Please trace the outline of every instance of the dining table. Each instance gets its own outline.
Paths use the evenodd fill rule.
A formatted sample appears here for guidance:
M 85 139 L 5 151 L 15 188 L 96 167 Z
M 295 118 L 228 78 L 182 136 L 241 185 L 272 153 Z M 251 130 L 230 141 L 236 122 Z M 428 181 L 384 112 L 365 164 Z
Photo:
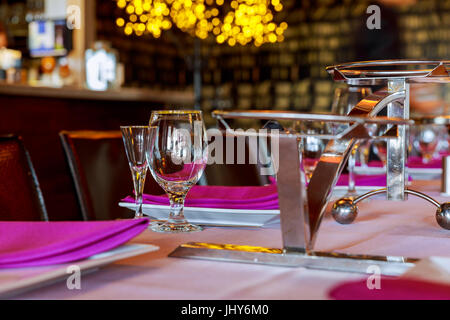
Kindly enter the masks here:
M 342 282 L 368 279 L 369 274 L 266 265 L 169 257 L 170 253 L 183 243 L 192 242 L 220 243 L 278 248 L 283 247 L 279 222 L 275 221 L 261 227 L 221 227 L 207 226 L 200 232 L 173 234 L 157 233 L 147 229 L 130 242 L 158 246 L 159 250 L 111 263 L 94 272 L 82 274 L 79 289 L 69 289 L 64 280 L 13 296 L 11 299 L 27 299 L 128 300 L 274 300 L 331 299 L 330 291 Z M 450 231 L 440 228 L 435 219 L 436 209 L 429 203 L 411 196 L 407 201 L 387 201 L 382 195 L 364 201 L 359 204 L 359 213 L 355 221 L 348 225 L 338 224 L 331 216 L 329 207 L 319 231 L 315 250 L 341 252 L 355 254 L 368 254 L 405 257 L 423 259 L 435 256 L 442 257 L 450 257 Z M 426 193 L 440 202 L 446 202 L 450 199 L 440 194 L 440 180 L 424 181 L 411 181 L 413 188 Z

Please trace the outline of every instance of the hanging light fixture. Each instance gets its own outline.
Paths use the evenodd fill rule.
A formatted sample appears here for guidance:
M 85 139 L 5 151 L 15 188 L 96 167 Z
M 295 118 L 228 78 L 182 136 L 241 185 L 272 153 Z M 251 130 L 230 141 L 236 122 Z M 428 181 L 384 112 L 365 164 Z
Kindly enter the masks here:
M 155 38 L 159 38 L 163 30 L 168 30 L 173 26 L 170 17 L 170 11 L 169 6 L 171 1 L 159 0 L 117 0 L 117 6 L 125 11 L 128 15 L 128 21 L 121 17 L 116 19 L 116 25 L 124 28 L 124 34 L 129 35 L 135 34 L 138 36 L 148 33 L 152 34 Z
M 135 34 L 140 36 L 148 32 L 158 39 L 163 31 L 169 29 L 174 25 L 181 30 L 201 39 L 205 39 L 212 34 L 218 44 L 226 43 L 231 46 L 238 44 L 245 45 L 252 42 L 257 46 L 267 43 L 280 42 L 284 40 L 284 32 L 288 26 L 286 22 L 274 23 L 274 13 L 282 10 L 283 6 L 279 0 L 234 0 L 224 5 L 224 0 L 117 0 L 117 6 L 125 11 L 128 15 L 128 21 L 121 17 L 116 20 L 117 26 L 124 28 L 124 33 L 128 35 Z
M 231 46 L 238 44 L 245 45 L 251 42 L 258 46 L 268 42 L 272 43 L 284 41 L 284 32 L 287 28 L 287 23 L 283 22 L 278 25 L 273 21 L 274 15 L 271 6 L 276 11 L 281 11 L 283 7 L 279 0 L 233 0 L 230 4 L 231 10 L 225 15 L 223 20 L 212 30 L 218 43 L 226 43 Z

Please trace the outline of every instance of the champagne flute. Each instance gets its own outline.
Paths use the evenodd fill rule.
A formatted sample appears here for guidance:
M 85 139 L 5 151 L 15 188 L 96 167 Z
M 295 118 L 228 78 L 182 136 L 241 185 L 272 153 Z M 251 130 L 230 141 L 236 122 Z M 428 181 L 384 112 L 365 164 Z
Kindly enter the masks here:
M 153 148 L 148 149 L 147 158 L 150 171 L 154 178 L 169 196 L 170 204 L 170 213 L 167 221 L 159 225 L 150 226 L 152 231 L 167 233 L 176 233 L 202 231 L 201 227 L 191 224 L 185 219 L 183 211 L 185 198 L 192 186 L 196 184 L 202 175 L 207 163 L 208 156 L 206 131 L 204 125 L 201 111 L 155 111 L 151 113 L 150 125 L 158 128 Z
M 310 180 L 319 161 L 327 142 L 327 141 L 313 135 L 323 134 L 331 130 L 330 129 L 327 123 L 322 122 L 296 121 L 293 126 L 293 131 L 304 136 L 298 138 L 298 146 L 301 156 L 301 163 L 307 184 Z
M 135 218 L 143 218 L 142 203 L 142 198 L 148 165 L 147 162 L 146 154 L 151 146 L 155 137 L 154 133 L 156 128 L 147 126 L 121 126 L 122 136 L 129 164 L 132 176 L 134 188 L 136 208 L 135 213 Z

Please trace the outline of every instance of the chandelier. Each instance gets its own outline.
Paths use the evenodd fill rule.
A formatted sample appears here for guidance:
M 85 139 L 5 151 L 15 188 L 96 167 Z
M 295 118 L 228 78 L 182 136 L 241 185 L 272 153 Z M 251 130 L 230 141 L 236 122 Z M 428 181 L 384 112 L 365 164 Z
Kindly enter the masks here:
M 280 0 L 233 0 L 226 3 L 222 0 L 116 0 L 117 6 L 125 11 L 126 15 L 116 19 L 116 26 L 123 28 L 124 34 L 141 36 L 145 34 L 150 34 L 156 38 L 161 36 L 162 31 L 170 29 L 174 26 L 186 33 L 204 40 L 210 35 L 214 37 L 216 42 L 220 44 L 225 43 L 232 47 L 237 44 L 244 45 L 251 43 L 257 46 L 267 43 L 283 42 L 284 38 L 284 32 L 288 26 L 286 22 L 274 23 L 274 14 L 282 10 L 283 6 Z

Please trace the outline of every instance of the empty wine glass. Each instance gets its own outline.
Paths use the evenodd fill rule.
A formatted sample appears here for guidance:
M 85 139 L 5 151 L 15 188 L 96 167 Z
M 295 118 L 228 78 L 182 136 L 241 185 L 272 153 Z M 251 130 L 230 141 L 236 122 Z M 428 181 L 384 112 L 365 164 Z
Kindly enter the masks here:
M 374 153 L 380 160 L 383 164 L 383 168 L 384 167 L 386 166 L 387 158 L 387 141 L 382 139 L 375 139 L 372 144 Z
M 135 218 L 143 218 L 142 203 L 142 196 L 146 177 L 147 169 L 148 168 L 146 154 L 151 147 L 155 136 L 155 127 L 143 126 L 123 126 L 121 127 L 122 136 L 133 180 L 136 207 L 135 214 Z
M 327 142 L 327 141 L 318 137 L 314 136 L 315 135 L 327 133 L 329 130 L 327 123 L 322 122 L 304 121 L 298 121 L 294 123 L 293 128 L 294 132 L 304 135 L 303 137 L 299 137 L 299 150 L 301 154 L 301 163 L 306 180 L 308 184 L 319 161 Z
M 306 182 L 309 182 L 316 167 L 319 161 L 323 151 L 325 147 L 325 143 L 322 139 L 315 137 L 306 137 L 300 140 L 300 149 L 303 154 L 303 167 L 306 177 Z
M 442 127 L 433 125 L 420 125 L 415 127 L 413 145 L 417 152 L 421 155 L 423 163 L 428 163 L 432 160 L 436 153 L 441 139 L 442 133 Z
M 158 232 L 176 233 L 185 232 L 202 231 L 201 227 L 191 224 L 185 219 L 183 211 L 185 198 L 192 186 L 196 184 L 202 175 L 207 163 L 208 156 L 206 131 L 204 125 L 201 111 L 155 111 L 151 113 L 150 125 L 158 127 L 153 147 L 149 149 L 147 156 L 150 172 L 158 183 L 168 194 L 170 202 L 170 213 L 167 221 L 159 225 L 152 226 L 151 230 Z

